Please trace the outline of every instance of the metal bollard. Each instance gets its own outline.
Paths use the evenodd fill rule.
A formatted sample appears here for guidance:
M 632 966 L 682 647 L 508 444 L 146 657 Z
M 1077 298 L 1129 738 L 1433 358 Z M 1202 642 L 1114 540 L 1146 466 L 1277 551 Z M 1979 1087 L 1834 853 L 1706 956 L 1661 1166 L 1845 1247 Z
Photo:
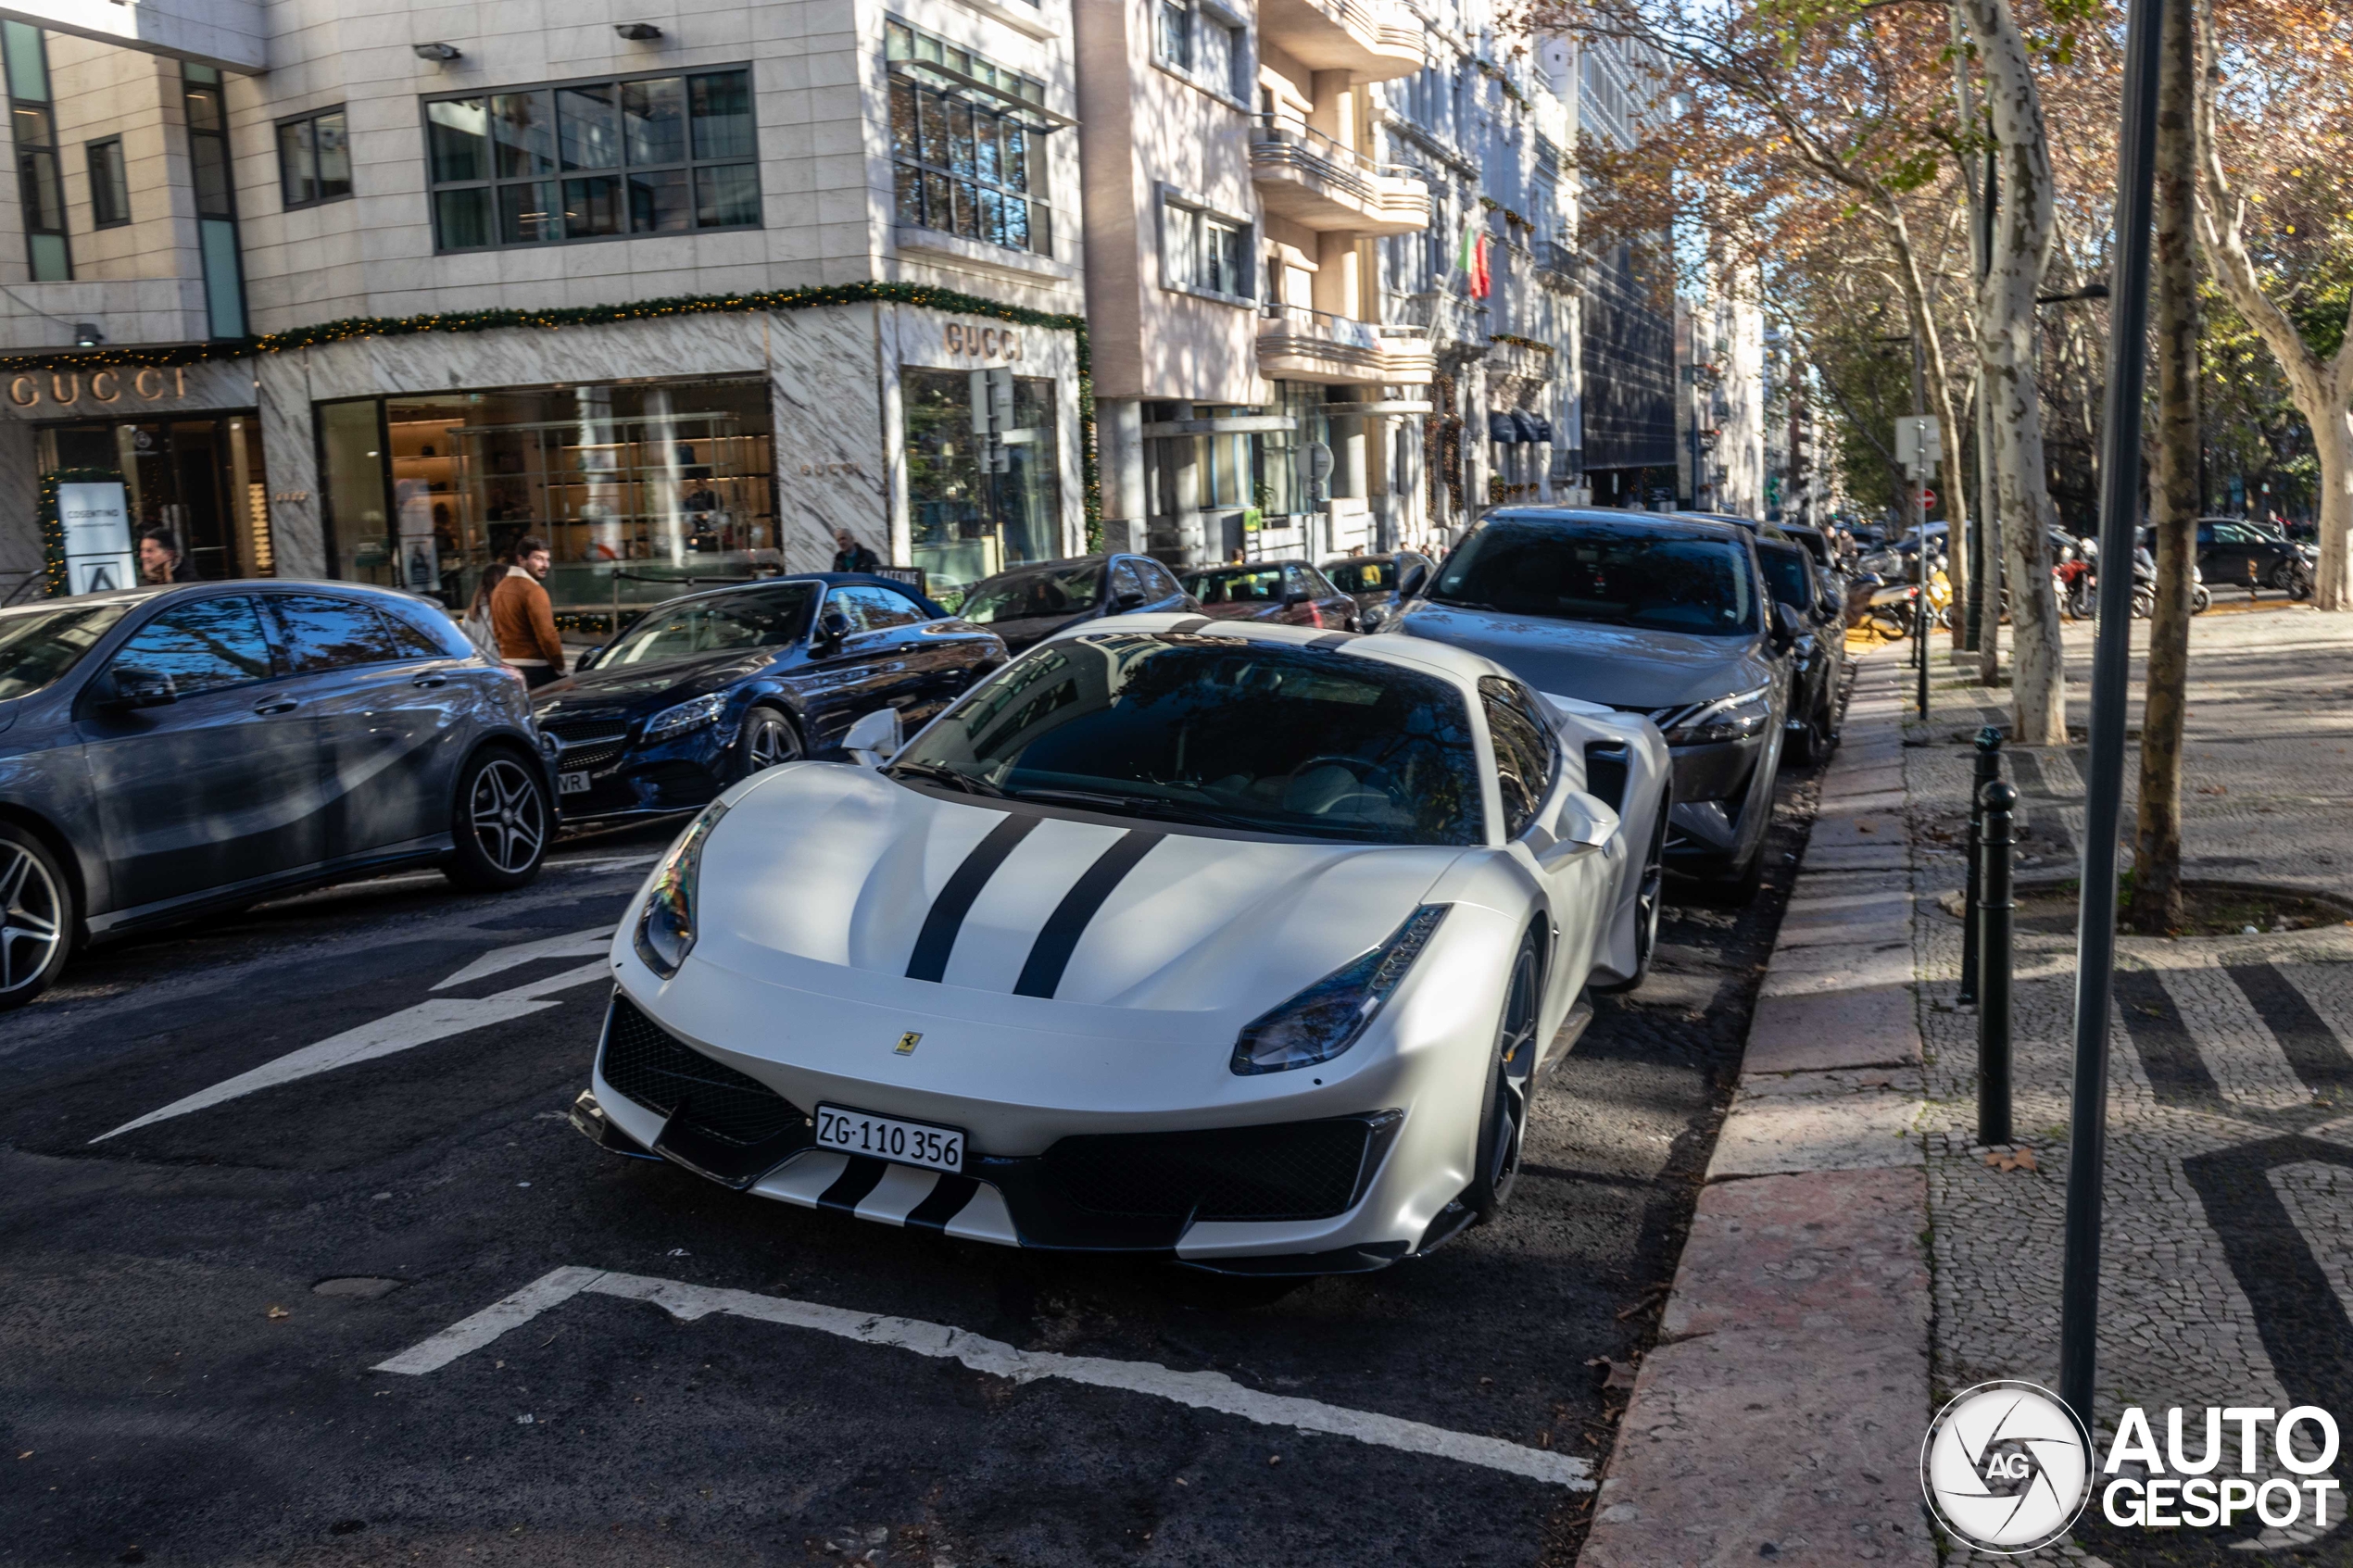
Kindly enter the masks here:
M 1984 1146 L 2007 1144 L 2012 1140 L 2011 1043 L 2012 923 L 2015 906 L 2012 892 L 2013 816 L 2019 797 L 2016 787 L 1997 779 L 1980 792 L 1984 810 L 1982 852 L 1983 865 L 1980 904 L 1979 1101 L 1978 1142 Z
M 1956 1003 L 1966 1007 L 1977 1001 L 1980 962 L 1978 916 L 1982 887 L 1981 848 L 1982 842 L 1983 805 L 1982 797 L 1984 786 L 2000 779 L 2002 731 L 1991 724 L 1982 728 L 1974 743 L 1978 748 L 1970 794 L 1966 849 L 1966 891 L 1963 915 L 1964 939 L 1961 976 Z

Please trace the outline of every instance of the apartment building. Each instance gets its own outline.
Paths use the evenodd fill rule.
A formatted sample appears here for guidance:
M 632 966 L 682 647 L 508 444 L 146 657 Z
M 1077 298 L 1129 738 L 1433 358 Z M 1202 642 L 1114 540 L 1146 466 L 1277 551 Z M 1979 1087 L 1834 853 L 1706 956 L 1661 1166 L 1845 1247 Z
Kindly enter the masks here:
M 1679 494 L 1692 508 L 1763 519 L 1768 506 L 1767 420 L 1768 376 L 1763 317 L 1754 296 L 1753 280 L 1722 275 L 1712 269 L 1703 275 L 1698 292 L 1677 300 L 1677 349 L 1683 395 L 1677 404 L 1680 439 Z
M 1070 0 L 767 0 L 459 6 L 370 0 L 154 0 L 136 7 L 58 0 L 1 29 L 19 177 L 1 200 L 0 567 L 38 566 L 37 486 L 45 472 L 119 471 L 139 523 L 174 529 L 201 575 L 316 574 L 403 585 L 462 603 L 486 560 L 526 532 L 554 544 L 558 605 L 580 610 L 666 597 L 681 582 L 828 565 L 837 530 L 950 583 L 1085 546 L 1078 332 L 1086 270 Z

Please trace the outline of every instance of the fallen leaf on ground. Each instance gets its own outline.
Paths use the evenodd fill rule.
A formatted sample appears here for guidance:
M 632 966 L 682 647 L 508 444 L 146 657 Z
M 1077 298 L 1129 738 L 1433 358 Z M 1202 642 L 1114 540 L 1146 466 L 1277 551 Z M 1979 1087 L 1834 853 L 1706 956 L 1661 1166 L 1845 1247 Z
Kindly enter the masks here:
M 1631 1362 L 1621 1363 L 1605 1357 L 1597 1357 L 1587 1360 L 1587 1366 L 1604 1366 L 1607 1371 L 1602 1386 L 1604 1389 L 1634 1387 L 1635 1369 Z
M 1867 834 L 1875 832 L 1873 825 L 1867 822 L 1858 821 L 1856 824 L 1856 832 Z
M 2032 1149 L 2021 1148 L 2014 1151 L 1991 1150 L 1983 1156 L 1983 1162 L 1998 1173 L 2007 1173 L 2017 1170 L 2038 1171 L 2039 1167 Z
M 269 1320 L 275 1321 L 286 1319 L 291 1316 L 290 1311 L 281 1305 L 272 1304 L 268 1308 L 265 1315 Z

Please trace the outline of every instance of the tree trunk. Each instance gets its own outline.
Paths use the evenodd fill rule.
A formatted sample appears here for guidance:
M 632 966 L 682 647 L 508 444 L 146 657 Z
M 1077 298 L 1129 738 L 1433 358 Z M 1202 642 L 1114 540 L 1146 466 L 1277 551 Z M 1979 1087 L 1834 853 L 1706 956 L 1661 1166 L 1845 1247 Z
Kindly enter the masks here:
M 2196 0 L 2196 11 L 2201 56 L 2208 64 L 2200 75 L 2197 100 L 2197 150 L 2204 176 L 2197 205 L 2199 233 L 2218 282 L 2283 369 L 2292 400 L 2311 429 L 2321 470 L 2320 546 L 2315 588 L 2316 608 L 2333 611 L 2353 610 L 2353 308 L 2348 308 L 2347 329 L 2336 353 L 2325 360 L 2309 349 L 2294 322 L 2265 289 L 2241 233 L 2244 205 L 2233 195 L 2220 156 L 2212 121 L 2212 82 L 2216 73 L 2212 0 Z
M 1993 581 L 1980 586 L 1981 620 L 1977 655 L 1979 685 L 1995 686 L 1999 674 L 1999 530 L 1994 500 L 1994 462 L 1985 414 L 1982 370 L 1973 378 L 1968 410 L 1976 440 L 1965 443 L 1957 428 L 1946 444 L 1954 456 L 1953 489 L 1966 490 L 1966 476 L 1961 472 L 1960 453 L 1972 447 L 1975 455 L 1977 529 L 1988 532 L 1992 548 L 1962 550 L 1955 540 L 1954 558 L 1963 563 L 1963 574 L 1955 577 L 1957 646 L 1966 646 L 1969 575 L 1982 559 Z M 1978 118 L 1963 12 L 1957 0 L 1948 8 L 1957 105 L 1964 130 L 1974 134 Z M 1961 180 L 1969 225 L 1969 273 L 1975 290 L 1982 291 L 1984 281 L 1984 226 L 1990 220 L 1978 172 L 1964 161 Z
M 2000 151 L 2005 202 L 1995 228 L 1994 263 L 1979 294 L 1979 344 L 1994 429 L 1997 480 L 1994 508 L 2001 520 L 2013 626 L 2013 742 L 2030 746 L 2061 746 L 2067 741 L 2063 658 L 2047 534 L 2050 514 L 2040 400 L 2035 300 L 2049 257 L 2054 228 L 2054 185 L 2045 123 L 2025 43 L 2007 0 L 1964 0 L 1985 67 L 1987 98 Z
M 2196 223 L 2198 31 L 2188 6 L 2166 6 L 2161 25 L 2155 182 L 2155 312 L 2158 395 L 2151 512 L 2156 538 L 2156 602 L 2148 637 L 2130 925 L 2144 935 L 2160 935 L 2185 923 L 2181 875 L 2183 757 L 2196 520 L 2201 508 Z

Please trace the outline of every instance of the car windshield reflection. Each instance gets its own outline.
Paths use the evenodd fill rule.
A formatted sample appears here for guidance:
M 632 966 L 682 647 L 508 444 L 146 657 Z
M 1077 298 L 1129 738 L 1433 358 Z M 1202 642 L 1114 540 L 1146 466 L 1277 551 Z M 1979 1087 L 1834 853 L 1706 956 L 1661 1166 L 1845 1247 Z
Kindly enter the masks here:
M 796 583 L 724 594 L 653 610 L 614 644 L 596 663 L 598 670 L 653 665 L 719 652 L 789 645 L 801 634 L 818 586 L 810 583 Z
M 1584 525 L 1548 521 L 1502 520 L 1486 524 L 1449 558 L 1429 597 L 1437 603 L 1511 614 L 1704 635 L 1741 635 L 1757 630 L 1744 549 L 1730 541 L 1662 533 L 1603 524 Z
M 14 698 L 41 690 L 70 671 L 98 640 L 132 607 L 129 603 L 115 602 L 20 610 L 0 614 L 0 700 Z
M 1074 568 L 1012 573 L 975 585 L 957 609 L 961 620 L 978 624 L 1075 614 L 1095 608 L 1099 600 L 1101 570 L 1099 563 L 1089 562 Z
M 1015 660 L 954 713 L 921 734 L 890 768 L 893 776 L 984 794 L 1137 817 L 1299 836 L 1397 844 L 1468 845 L 1483 840 L 1482 813 L 1468 711 L 1458 689 L 1435 676 L 1333 651 L 1176 635 L 1103 634 L 1054 643 Z

